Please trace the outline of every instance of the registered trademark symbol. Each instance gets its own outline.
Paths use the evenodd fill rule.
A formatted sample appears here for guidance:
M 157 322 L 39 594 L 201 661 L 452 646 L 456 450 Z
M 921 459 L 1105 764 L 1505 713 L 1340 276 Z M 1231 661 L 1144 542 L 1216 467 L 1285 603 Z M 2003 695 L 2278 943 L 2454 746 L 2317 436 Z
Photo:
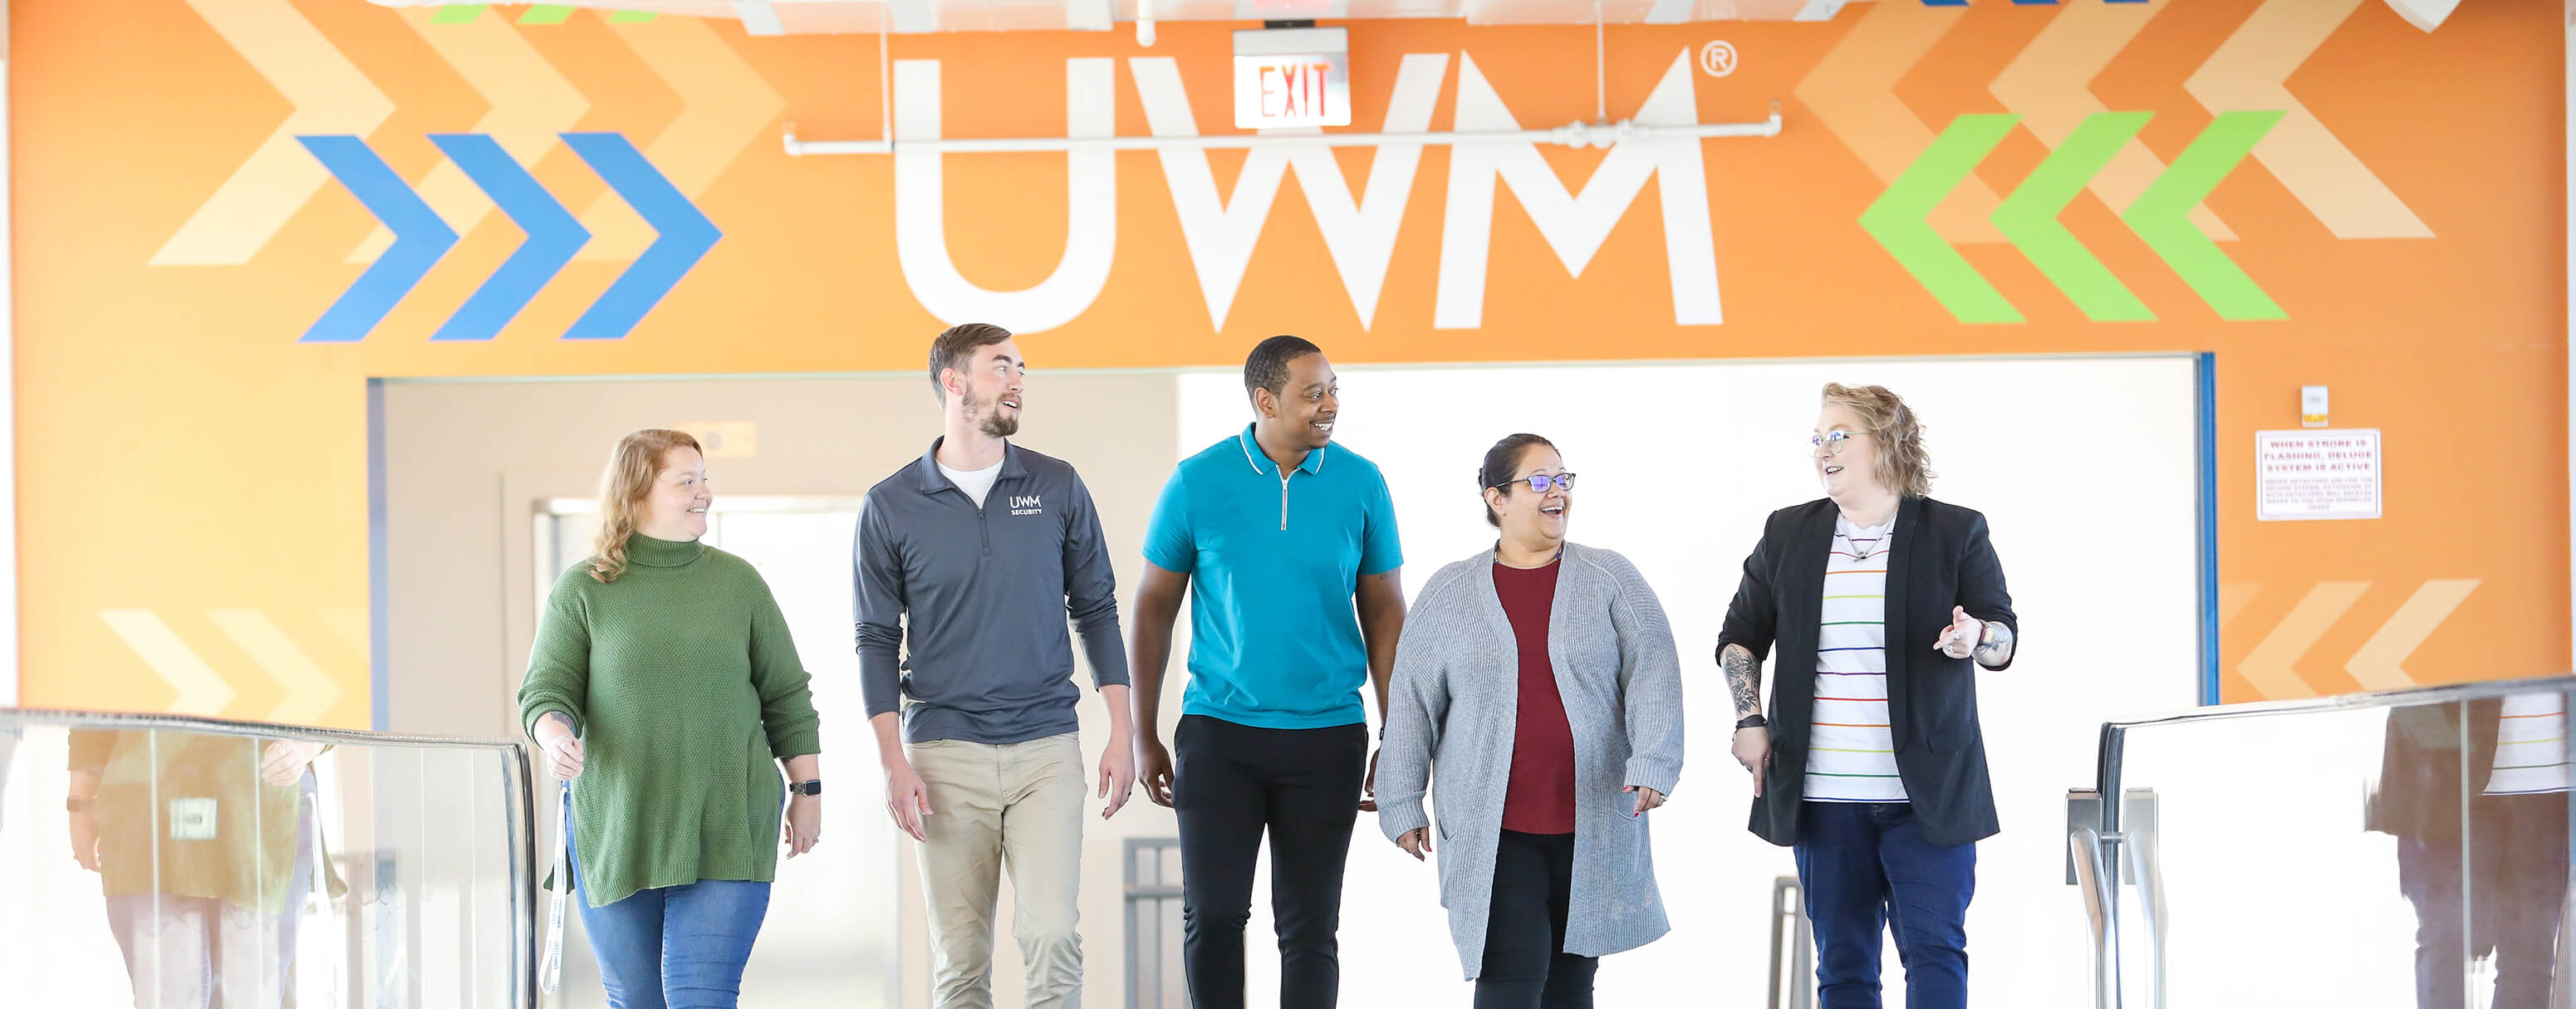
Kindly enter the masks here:
M 1737 68 L 1738 54 L 1732 44 L 1724 40 L 1712 40 L 1703 47 L 1699 55 L 1699 65 L 1703 72 L 1711 76 L 1722 77 L 1731 75 Z

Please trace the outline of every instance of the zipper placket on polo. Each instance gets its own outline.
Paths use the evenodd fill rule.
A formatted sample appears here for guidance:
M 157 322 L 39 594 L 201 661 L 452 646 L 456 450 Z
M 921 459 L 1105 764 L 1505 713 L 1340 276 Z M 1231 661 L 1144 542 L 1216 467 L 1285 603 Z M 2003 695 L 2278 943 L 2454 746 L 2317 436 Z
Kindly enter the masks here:
M 1282 467 L 1280 507 L 1280 531 L 1286 531 L 1288 527 L 1289 489 L 1290 480 L 1296 470 Z

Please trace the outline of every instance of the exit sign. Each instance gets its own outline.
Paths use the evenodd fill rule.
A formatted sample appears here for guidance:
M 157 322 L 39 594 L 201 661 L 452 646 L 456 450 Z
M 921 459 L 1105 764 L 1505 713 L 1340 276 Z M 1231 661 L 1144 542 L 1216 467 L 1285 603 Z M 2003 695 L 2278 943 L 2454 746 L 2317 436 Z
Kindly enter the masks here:
M 1303 128 L 1348 125 L 1352 122 L 1345 29 L 1329 28 L 1243 30 L 1235 33 L 1234 67 L 1235 125 L 1241 129 Z

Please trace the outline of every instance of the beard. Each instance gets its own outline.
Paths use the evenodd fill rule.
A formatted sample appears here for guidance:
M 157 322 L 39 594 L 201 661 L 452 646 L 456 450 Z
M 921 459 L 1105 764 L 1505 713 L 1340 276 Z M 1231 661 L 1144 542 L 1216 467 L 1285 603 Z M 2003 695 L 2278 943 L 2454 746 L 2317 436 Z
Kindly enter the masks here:
M 1015 434 L 1019 426 L 1017 415 L 1006 415 L 1000 412 L 999 395 L 979 405 L 973 418 L 979 430 L 989 437 L 998 438 L 1007 438 Z

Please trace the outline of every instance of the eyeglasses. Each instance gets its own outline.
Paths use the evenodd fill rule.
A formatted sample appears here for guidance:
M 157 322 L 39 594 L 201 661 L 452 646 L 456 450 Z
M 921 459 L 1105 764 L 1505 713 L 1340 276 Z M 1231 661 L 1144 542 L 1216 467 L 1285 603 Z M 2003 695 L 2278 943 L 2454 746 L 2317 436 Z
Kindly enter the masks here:
M 1861 436 L 1864 432 L 1855 432 L 1843 430 L 1835 430 L 1822 435 L 1811 436 L 1809 440 L 1811 458 L 1823 458 L 1840 455 L 1849 441 Z
M 1522 480 L 1513 480 L 1491 486 L 1497 489 L 1507 487 L 1517 483 L 1526 483 L 1534 492 L 1545 493 L 1552 486 L 1570 491 L 1574 483 L 1576 474 L 1569 472 L 1555 475 L 1543 474 L 1535 474 Z

